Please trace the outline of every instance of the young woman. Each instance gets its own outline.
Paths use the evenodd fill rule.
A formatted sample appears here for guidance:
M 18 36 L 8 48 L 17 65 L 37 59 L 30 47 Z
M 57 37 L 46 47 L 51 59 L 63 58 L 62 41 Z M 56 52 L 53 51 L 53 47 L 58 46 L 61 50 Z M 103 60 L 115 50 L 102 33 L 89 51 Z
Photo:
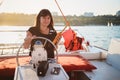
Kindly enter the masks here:
M 49 10 L 47 9 L 42 9 L 37 16 L 36 21 L 36 25 L 34 27 L 30 27 L 27 32 L 26 37 L 24 43 L 24 48 L 29 48 L 31 44 L 32 39 L 34 39 L 36 37 L 44 37 L 51 40 L 52 41 L 53 41 L 57 34 L 56 30 L 53 28 L 53 19 L 51 14 Z M 54 48 L 51 44 L 51 43 L 48 42 L 45 46 L 45 50 L 46 49 L 48 54 L 48 58 L 54 58 Z M 31 53 L 30 54 L 31 56 Z

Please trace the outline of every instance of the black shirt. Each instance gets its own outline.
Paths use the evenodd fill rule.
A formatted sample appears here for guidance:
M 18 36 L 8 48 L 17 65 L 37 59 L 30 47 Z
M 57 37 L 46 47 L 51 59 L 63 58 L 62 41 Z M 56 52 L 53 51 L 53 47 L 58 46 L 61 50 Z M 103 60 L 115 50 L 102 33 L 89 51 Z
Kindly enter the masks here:
M 33 34 L 31 35 L 34 35 L 38 37 L 44 37 L 51 40 L 52 42 L 57 34 L 57 32 L 52 28 L 48 28 L 50 29 L 48 34 L 44 34 L 40 32 L 40 30 L 36 27 L 31 27 L 27 30 L 29 31 Z M 54 58 L 54 48 L 52 44 L 48 42 L 47 43 L 44 48 L 45 48 L 47 52 L 48 58 Z M 42 41 L 43 43 L 45 42 L 43 41 Z M 30 54 L 31 56 L 31 51 Z M 32 48 L 32 44 L 31 47 Z M 31 49 L 31 50 L 32 50 L 33 49 Z

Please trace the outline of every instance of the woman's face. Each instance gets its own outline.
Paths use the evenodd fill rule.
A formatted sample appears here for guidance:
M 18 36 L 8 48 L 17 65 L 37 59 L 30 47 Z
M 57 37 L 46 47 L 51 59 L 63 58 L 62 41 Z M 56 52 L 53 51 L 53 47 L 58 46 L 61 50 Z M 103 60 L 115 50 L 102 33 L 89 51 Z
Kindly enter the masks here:
M 49 15 L 45 16 L 43 17 L 42 15 L 40 19 L 41 26 L 46 26 L 47 27 L 50 23 L 51 19 Z

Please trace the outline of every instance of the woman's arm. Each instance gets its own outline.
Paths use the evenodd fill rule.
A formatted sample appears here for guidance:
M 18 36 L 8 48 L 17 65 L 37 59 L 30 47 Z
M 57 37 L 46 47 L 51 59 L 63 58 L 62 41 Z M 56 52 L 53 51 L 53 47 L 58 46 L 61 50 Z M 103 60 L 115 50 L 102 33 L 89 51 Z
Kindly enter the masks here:
M 31 43 L 31 41 L 33 37 L 31 33 L 32 32 L 27 31 L 26 35 L 26 39 L 25 37 L 23 45 L 25 49 L 29 48 L 29 47 Z

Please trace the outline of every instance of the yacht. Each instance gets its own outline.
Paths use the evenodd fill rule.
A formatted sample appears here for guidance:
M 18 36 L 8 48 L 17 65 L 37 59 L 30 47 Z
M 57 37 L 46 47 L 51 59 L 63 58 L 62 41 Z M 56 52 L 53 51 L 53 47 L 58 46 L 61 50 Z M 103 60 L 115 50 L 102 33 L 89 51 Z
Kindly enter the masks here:
M 113 24 L 112 22 L 108 22 L 107 26 L 109 27 L 114 25 Z
M 109 48 L 108 50 L 98 47 L 90 45 L 87 45 L 87 50 L 84 49 L 82 50 L 66 51 L 66 49 L 63 40 L 64 42 L 63 36 L 62 38 L 58 44 L 58 48 L 56 48 L 55 59 L 54 59 L 55 61 L 49 63 L 49 67 L 47 71 L 45 76 L 43 77 L 37 75 L 36 69 L 34 69 L 31 63 L 31 58 L 29 55 L 29 49 L 24 49 L 22 45 L 19 44 L 13 45 L 8 48 L 8 46 L 7 44 L 7 48 L 1 48 L 2 50 L 0 57 L 0 79 L 9 80 L 31 80 L 35 79 L 38 80 L 58 80 L 56 79 L 63 80 L 103 80 L 119 80 L 120 78 L 120 66 L 119 62 L 120 48 L 119 50 L 120 44 L 120 40 L 119 38 L 115 38 L 111 39 L 111 43 L 109 44 Z M 56 67 L 56 66 L 60 68 L 60 73 L 56 75 L 56 74 L 51 74 L 52 68 Z M 11 52 L 16 52 L 12 54 L 6 54 L 6 52 L 4 51 L 8 50 L 9 48 L 9 53 Z M 74 31 L 78 34 L 77 30 Z
M 47 41 L 51 43 L 55 48 L 55 58 L 53 59 L 48 59 L 48 63 L 46 65 L 48 66 L 42 66 L 42 68 L 39 68 L 41 65 L 33 63 L 33 60 L 37 60 L 37 58 L 32 59 L 32 58 L 29 54 L 30 49 L 24 49 L 22 43 L 20 44 L 4 45 L 4 47 L 0 47 L 0 80 L 120 80 L 120 64 L 119 60 L 120 56 L 120 38 L 115 38 L 111 39 L 108 50 L 95 46 L 91 45 L 85 41 L 84 40 L 82 46 L 84 47 L 83 49 L 73 50 L 68 50 L 67 52 L 64 43 L 65 41 L 62 36 L 62 38 L 58 43 L 58 47 L 55 46 L 53 42 L 50 41 L 45 39 Z M 85 36 L 81 36 L 79 32 L 76 30 L 74 30 L 80 38 Z M 39 71 L 41 70 L 45 70 L 45 75 L 42 75 L 41 77 L 42 72 Z M 0 7 L 3 3 L 3 0 L 0 3 Z M 42 50 L 38 51 L 42 54 Z M 66 19 L 65 18 L 65 23 L 67 23 Z M 62 30 L 57 30 L 60 31 Z M 40 63 L 42 62 L 37 62 Z M 37 65 L 37 70 L 36 68 Z

